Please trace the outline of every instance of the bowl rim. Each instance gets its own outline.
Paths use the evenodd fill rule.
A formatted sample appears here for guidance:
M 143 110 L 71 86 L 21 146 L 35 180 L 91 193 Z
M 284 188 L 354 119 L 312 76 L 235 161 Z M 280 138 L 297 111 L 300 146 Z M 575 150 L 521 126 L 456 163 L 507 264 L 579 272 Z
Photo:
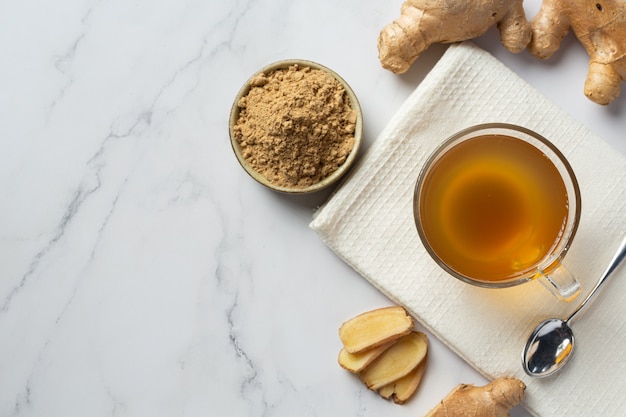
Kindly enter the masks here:
M 304 59 L 283 59 L 264 66 L 247 79 L 236 95 L 231 108 L 229 119 L 229 133 L 231 146 L 240 165 L 257 182 L 272 190 L 288 194 L 305 194 L 319 191 L 337 182 L 351 167 L 355 160 L 362 143 L 363 120 L 362 111 L 358 98 L 348 83 L 335 71 L 323 65 L 313 61 Z M 234 135 L 234 127 L 239 116 L 240 109 L 238 103 L 241 98 L 248 94 L 251 88 L 251 80 L 260 75 L 275 70 L 288 68 L 294 65 L 321 70 L 333 76 L 344 88 L 348 97 L 350 106 L 357 114 L 354 134 L 355 142 L 353 147 L 343 164 L 336 169 L 333 173 L 320 181 L 307 187 L 294 188 L 277 186 L 269 181 L 265 176 L 253 169 L 251 165 L 246 161 L 241 152 L 241 148 Z

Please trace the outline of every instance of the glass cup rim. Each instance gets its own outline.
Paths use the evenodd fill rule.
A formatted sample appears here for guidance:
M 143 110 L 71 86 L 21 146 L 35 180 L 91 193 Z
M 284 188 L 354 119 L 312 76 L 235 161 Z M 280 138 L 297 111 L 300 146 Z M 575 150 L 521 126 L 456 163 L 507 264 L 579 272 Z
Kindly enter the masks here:
M 437 160 L 449 150 L 463 141 L 482 135 L 497 134 L 523 140 L 529 142 L 528 138 L 532 138 L 550 151 L 555 158 L 549 157 L 553 164 L 557 160 L 561 166 L 557 168 L 566 187 L 573 191 L 573 200 L 568 196 L 571 217 L 568 214 L 568 220 L 563 234 L 565 235 L 547 256 L 538 263 L 538 267 L 532 269 L 536 274 L 546 268 L 560 262 L 567 253 L 577 232 L 581 216 L 582 201 L 579 183 L 573 169 L 564 154 L 549 140 L 540 134 L 525 127 L 509 123 L 498 123 L 494 122 L 472 125 L 453 134 L 446 139 L 435 148 L 424 162 L 418 176 L 414 190 L 413 201 L 413 208 L 414 220 L 420 240 L 430 257 L 444 270 L 454 277 L 462 281 L 476 286 L 488 288 L 502 288 L 515 286 L 534 279 L 528 272 L 520 276 L 500 281 L 485 281 L 465 275 L 448 266 L 437 254 L 431 246 L 423 231 L 420 213 L 420 197 L 424 179 L 429 170 Z M 530 144 L 542 151 L 536 144 L 531 142 Z

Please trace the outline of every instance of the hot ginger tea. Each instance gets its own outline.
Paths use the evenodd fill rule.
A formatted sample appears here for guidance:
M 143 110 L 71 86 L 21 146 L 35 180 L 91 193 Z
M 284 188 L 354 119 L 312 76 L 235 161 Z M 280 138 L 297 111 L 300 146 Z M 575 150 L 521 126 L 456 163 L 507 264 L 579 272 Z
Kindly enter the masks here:
M 559 171 L 554 164 L 543 152 L 527 142 L 509 136 L 489 134 L 468 139 L 455 145 L 440 156 L 425 174 L 419 201 L 419 215 L 424 236 L 433 251 L 451 269 L 464 276 L 481 281 L 502 281 L 516 278 L 531 270 L 550 253 L 559 240 L 567 223 L 569 208 L 567 189 Z

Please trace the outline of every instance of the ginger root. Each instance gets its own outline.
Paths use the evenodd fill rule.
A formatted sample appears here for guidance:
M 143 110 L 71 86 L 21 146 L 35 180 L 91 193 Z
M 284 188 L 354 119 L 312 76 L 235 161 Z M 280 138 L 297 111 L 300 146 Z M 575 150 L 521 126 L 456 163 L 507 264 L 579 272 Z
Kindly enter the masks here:
M 397 404 L 404 404 L 409 399 L 410 399 L 417 389 L 425 372 L 426 366 L 426 358 L 424 358 L 415 369 L 405 376 L 382 387 L 378 391 L 381 396 L 386 399 L 390 398 Z
M 368 366 L 360 372 L 360 377 L 367 387 L 373 390 L 377 390 L 405 376 L 415 369 L 422 361 L 426 356 L 428 343 L 426 335 L 420 332 L 412 332 L 397 341 Z
M 471 39 L 483 35 L 491 26 L 498 25 L 502 45 L 513 53 L 518 53 L 524 50 L 532 38 L 530 26 L 526 18 L 522 0 L 486 0 L 479 2 L 452 0 L 406 0 L 401 8 L 401 16 L 382 29 L 378 39 L 378 49 L 379 59 L 383 67 L 397 74 L 406 72 L 414 61 L 433 43 L 449 43 Z
M 525 389 L 525 384 L 521 381 L 515 378 L 502 378 L 498 378 L 486 385 L 481 387 L 465 384 L 461 384 L 452 391 L 434 408 L 424 417 L 462 417 L 471 415 L 473 416 L 496 417 L 508 417 L 510 410 L 522 401 Z
M 344 347 L 339 354 L 338 361 L 341 367 L 353 373 L 359 373 L 377 358 L 395 342 L 394 340 L 386 344 L 382 345 L 357 353 L 350 353 Z
M 361 314 L 343 323 L 339 330 L 339 336 L 346 350 L 351 353 L 358 353 L 364 350 L 373 348 L 387 343 L 409 333 L 413 325 L 413 320 L 402 307 L 396 306 L 392 306 L 371 311 Z
M 583 92 L 590 100 L 602 105 L 610 104 L 619 94 L 621 81 L 626 80 L 626 2 L 622 0 L 544 0 L 538 13 L 531 21 L 532 39 L 528 47 L 531 53 L 538 58 L 547 59 L 557 50 L 570 28 L 588 53 L 590 60 L 588 72 Z
M 370 311 L 359 315 L 345 322 L 340 328 L 339 333 L 344 346 L 339 353 L 338 362 L 345 369 L 357 375 L 369 389 L 376 391 L 384 398 L 391 399 L 398 404 L 403 404 L 415 394 L 425 370 L 428 345 L 428 340 L 426 334 L 412 330 L 413 320 L 402 307 L 396 306 Z

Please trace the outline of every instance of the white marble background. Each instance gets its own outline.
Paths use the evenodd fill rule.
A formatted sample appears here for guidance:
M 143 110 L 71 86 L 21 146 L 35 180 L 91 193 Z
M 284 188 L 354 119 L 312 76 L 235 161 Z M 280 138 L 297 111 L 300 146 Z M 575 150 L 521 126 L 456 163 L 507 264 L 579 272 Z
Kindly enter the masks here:
M 369 309 L 387 305 L 388 301 L 327 249 L 308 227 L 312 213 L 329 192 L 303 197 L 279 195 L 260 187 L 239 168 L 228 142 L 227 120 L 232 100 L 245 79 L 262 66 L 283 58 L 307 58 L 334 68 L 352 85 L 364 109 L 365 147 L 372 143 L 392 115 L 444 51 L 444 46 L 433 46 L 406 75 L 396 76 L 380 68 L 376 54 L 377 32 L 398 15 L 401 0 L 291 1 L 110 0 L 0 1 L 0 406 L 0 417 L 56 416 L 422 416 L 459 382 L 486 382 L 438 341 L 432 339 L 429 367 L 417 397 L 403 407 L 382 400 L 335 364 L 340 345 L 336 330 L 345 319 Z M 475 41 L 626 155 L 626 92 L 607 108 L 589 102 L 582 94 L 587 56 L 571 35 L 552 61 L 540 62 L 525 52 L 515 56 L 501 47 L 494 29 Z M 529 18 L 537 11 L 539 1 L 525 1 Z M 529 416 L 518 406 L 512 416 Z

